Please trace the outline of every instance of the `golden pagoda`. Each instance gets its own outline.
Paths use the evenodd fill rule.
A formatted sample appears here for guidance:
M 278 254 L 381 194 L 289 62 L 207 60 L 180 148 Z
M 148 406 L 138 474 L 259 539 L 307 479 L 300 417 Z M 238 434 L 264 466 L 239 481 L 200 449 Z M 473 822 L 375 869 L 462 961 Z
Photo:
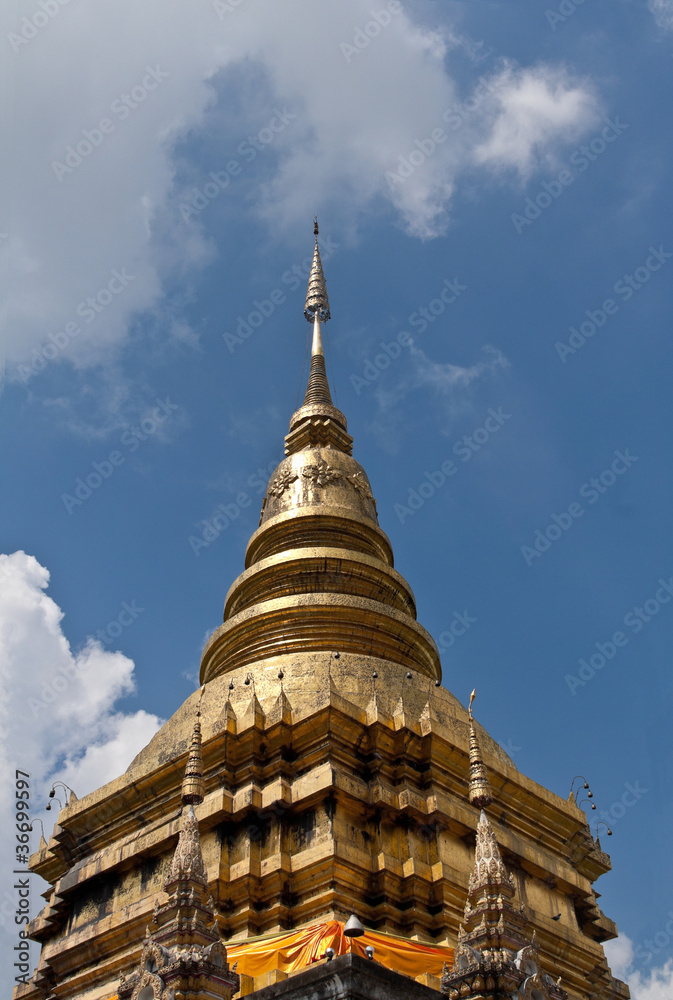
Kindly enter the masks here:
M 600 943 L 616 936 L 616 927 L 599 909 L 592 882 L 611 867 L 572 796 L 567 802 L 521 774 L 508 757 L 441 682 L 440 658 L 433 638 L 417 621 L 414 594 L 394 567 L 391 543 L 379 525 L 376 504 L 366 473 L 354 458 L 346 418 L 332 402 L 323 353 L 322 327 L 331 318 L 316 226 L 305 314 L 313 328 L 310 371 L 304 401 L 290 419 L 284 458 L 269 480 L 258 527 L 248 543 L 244 569 L 226 594 L 223 622 L 205 646 L 201 667 L 202 690 L 187 699 L 119 778 L 62 809 L 50 839 L 31 859 L 31 867 L 49 882 L 45 906 L 28 930 L 43 947 L 32 983 L 15 988 L 14 1000 L 137 1000 L 224 997 L 293 988 L 318 962 L 323 979 L 338 962 L 365 963 L 387 997 L 407 982 L 406 996 L 519 997 L 534 1000 L 621 1000 L 630 994 L 611 974 Z

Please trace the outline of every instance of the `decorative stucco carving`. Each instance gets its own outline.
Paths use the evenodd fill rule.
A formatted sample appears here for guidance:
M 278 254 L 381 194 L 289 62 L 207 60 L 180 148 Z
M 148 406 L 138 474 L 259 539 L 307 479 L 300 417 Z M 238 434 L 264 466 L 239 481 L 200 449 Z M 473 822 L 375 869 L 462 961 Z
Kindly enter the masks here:
M 271 483 L 268 490 L 269 495 L 280 498 L 283 494 L 298 478 L 298 474 L 291 470 L 287 470 L 275 478 Z
M 325 460 L 321 460 L 314 465 L 310 465 L 302 470 L 302 476 L 311 481 L 312 484 L 320 487 L 324 487 L 330 483 L 338 480 L 342 478 L 342 473 L 328 464 Z
M 359 495 L 368 500 L 373 500 L 374 498 L 368 483 L 363 473 L 359 472 L 355 472 L 347 476 L 347 480 L 353 487 Z

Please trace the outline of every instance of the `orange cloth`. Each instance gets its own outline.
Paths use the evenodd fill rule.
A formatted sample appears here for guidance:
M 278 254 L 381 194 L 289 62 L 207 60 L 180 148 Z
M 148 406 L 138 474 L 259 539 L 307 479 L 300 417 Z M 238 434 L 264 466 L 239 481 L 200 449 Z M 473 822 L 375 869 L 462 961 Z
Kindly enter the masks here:
M 290 974 L 323 958 L 327 948 L 332 947 L 338 956 L 351 950 L 351 945 L 343 933 L 343 924 L 336 921 L 329 921 L 296 931 L 264 936 L 226 945 L 230 967 L 237 961 L 236 971 L 240 974 L 255 977 L 276 969 Z M 444 963 L 452 965 L 455 951 L 450 947 L 429 945 L 392 935 L 366 930 L 363 936 L 352 939 L 352 951 L 365 957 L 365 948 L 370 945 L 375 949 L 374 960 L 391 969 L 415 978 L 425 973 L 440 977 Z

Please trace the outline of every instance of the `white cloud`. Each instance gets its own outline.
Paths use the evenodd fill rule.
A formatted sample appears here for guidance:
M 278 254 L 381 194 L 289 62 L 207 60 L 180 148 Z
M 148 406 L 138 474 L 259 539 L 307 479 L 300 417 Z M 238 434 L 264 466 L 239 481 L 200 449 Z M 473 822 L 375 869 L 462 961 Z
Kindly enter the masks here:
M 75 759 L 69 758 L 59 772 L 59 777 L 73 788 L 93 790 L 99 787 L 108 780 L 123 773 L 140 750 L 144 748 L 159 727 L 161 721 L 156 716 L 141 710 L 131 714 L 115 713 L 102 716 L 97 727 L 96 742 L 87 746 L 84 755 Z
M 627 979 L 631 992 L 632 1000 L 670 1000 L 673 995 L 673 960 L 669 959 L 663 966 L 654 968 L 644 975 L 639 971 L 630 975 Z
M 542 66 L 529 69 L 520 69 L 507 64 L 502 72 L 489 81 L 498 111 L 492 122 L 488 136 L 474 150 L 475 162 L 498 170 L 513 169 L 526 181 L 535 170 L 555 163 L 555 157 L 563 144 L 574 141 L 590 126 L 598 120 L 598 103 L 588 84 L 571 80 L 564 69 Z
M 621 935 L 616 939 L 605 944 L 606 956 L 614 976 L 626 982 L 630 988 L 632 1000 L 670 1000 L 673 995 L 673 959 L 668 959 L 663 965 L 653 967 L 644 973 L 639 969 L 633 971 L 634 949 L 632 941 L 626 935 Z
M 12 888 L 11 862 L 15 857 L 16 843 L 13 810 L 15 769 L 29 773 L 31 818 L 42 815 L 48 837 L 56 813 L 43 811 L 51 781 L 63 780 L 81 796 L 121 774 L 160 726 L 160 719 L 143 711 L 125 713 L 114 710 L 117 699 L 134 691 L 134 663 L 122 653 L 104 649 L 98 640 L 90 640 L 81 651 L 73 651 L 62 629 L 63 612 L 46 593 L 50 573 L 33 557 L 21 551 L 0 557 L 0 840 L 6 862 L 0 880 L 0 954 L 5 953 L 4 967 L 11 967 L 13 959 L 7 960 L 7 952 L 16 942 L 17 929 L 12 918 L 18 895 Z M 35 882 L 30 914 L 34 916 L 39 908 L 38 886 Z M 32 849 L 37 849 L 40 828 L 31 838 Z M 56 794 L 63 801 L 62 790 Z
M 409 392 L 422 388 L 428 388 L 453 399 L 457 390 L 465 389 L 478 379 L 487 374 L 492 374 L 499 369 L 507 368 L 510 364 L 500 350 L 487 344 L 482 350 L 483 359 L 467 367 L 453 364 L 436 362 L 429 358 L 421 348 L 413 343 L 408 359 L 400 369 L 397 377 L 390 386 L 384 385 L 378 387 L 376 393 L 380 408 L 385 414 L 398 407 L 400 402 Z
M 604 947 L 608 963 L 615 977 L 625 981 L 628 971 L 633 963 L 634 953 L 633 945 L 630 939 L 624 935 L 619 935 L 619 937 L 607 942 Z
M 431 135 L 458 98 L 449 70 L 451 36 L 415 24 L 410 8 L 392 16 L 373 38 L 364 33 L 372 16 L 369 0 L 347 0 L 329 5 L 300 0 L 265 5 L 258 0 L 220 4 L 220 17 L 210 2 L 195 7 L 174 0 L 120 1 L 114 4 L 68 4 L 29 40 L 14 43 L 15 134 L 6 145 L 12 150 L 3 182 L 11 193 L 11 213 L 2 226 L 10 279 L 6 300 L 8 361 L 38 368 L 67 358 L 78 367 L 112 364 L 135 316 L 147 310 L 162 315 L 167 305 L 163 290 L 166 273 L 202 264 L 212 252 L 197 220 L 187 225 L 179 215 L 173 187 L 179 165 L 198 186 L 224 163 L 189 163 L 190 145 L 185 140 L 209 124 L 220 92 L 220 113 L 234 116 L 231 88 L 254 66 L 266 89 L 259 100 L 246 92 L 238 120 L 222 130 L 222 153 L 230 156 L 245 135 L 266 126 L 275 104 L 296 115 L 265 160 L 253 202 L 273 226 L 293 226 L 315 208 L 338 211 L 346 230 L 365 208 L 383 199 L 393 204 L 406 231 L 426 239 L 444 231 L 458 176 L 478 162 L 494 171 L 511 166 L 524 175 L 544 164 L 548 151 L 580 133 L 591 119 L 595 101 L 586 86 L 544 65 L 528 71 L 509 67 L 496 76 L 499 89 L 477 114 L 444 140 L 403 183 L 391 186 L 384 177 Z M 167 335 L 183 341 L 194 337 L 168 311 Z M 348 59 L 342 45 L 352 45 L 357 36 L 367 41 Z M 233 185 L 219 197 L 228 212 Z M 179 162 L 175 155 L 175 140 L 181 140 Z
M 497 349 L 488 344 L 482 348 L 481 357 L 469 366 L 434 361 L 413 341 L 409 352 L 392 361 L 389 369 L 379 369 L 370 361 L 360 368 L 363 375 L 351 376 L 351 381 L 358 394 L 368 391 L 367 382 L 372 387 L 379 411 L 368 427 L 377 437 L 382 447 L 394 455 L 399 449 L 404 436 L 399 433 L 403 425 L 408 433 L 412 420 L 418 420 L 408 407 L 400 404 L 405 397 L 418 390 L 424 390 L 423 414 L 432 404 L 441 408 L 443 433 L 452 433 L 454 419 L 474 411 L 473 391 L 478 381 L 494 375 L 509 367 L 508 359 Z M 360 378 L 360 382 L 353 382 L 353 377 Z
M 649 0 L 648 7 L 653 14 L 657 23 L 661 28 L 668 29 L 673 29 L 673 0 Z

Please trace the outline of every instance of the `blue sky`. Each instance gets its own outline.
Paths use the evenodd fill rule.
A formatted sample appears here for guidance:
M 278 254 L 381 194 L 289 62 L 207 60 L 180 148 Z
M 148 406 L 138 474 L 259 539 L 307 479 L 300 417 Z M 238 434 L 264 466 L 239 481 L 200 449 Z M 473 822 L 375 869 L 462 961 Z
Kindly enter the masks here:
M 139 748 L 196 686 L 202 644 L 221 619 L 223 602 L 257 522 L 266 480 L 282 455 L 283 436 L 304 384 L 308 325 L 301 315 L 316 211 L 333 318 L 326 328 L 330 381 L 376 495 L 381 525 L 393 542 L 397 567 L 415 590 L 420 621 L 441 645 L 445 685 L 464 701 L 476 686 L 479 718 L 525 773 L 565 797 L 575 774 L 586 775 L 614 836 L 599 835 L 615 866 L 597 885 L 603 909 L 621 928 L 613 966 L 630 978 L 636 1000 L 668 996 L 673 954 L 667 829 L 671 818 L 670 670 L 673 576 L 670 522 L 670 316 L 672 263 L 669 117 L 673 2 L 626 0 L 390 3 L 228 0 L 192 5 L 119 2 L 44 8 L 19 0 L 8 16 L 3 64 L 11 78 L 2 234 L 6 359 L 2 450 L 3 490 L 4 803 L 12 793 L 15 766 L 31 772 L 36 811 L 56 776 L 84 792 L 123 771 Z M 14 928 L 3 924 L 3 948 L 14 943 Z

